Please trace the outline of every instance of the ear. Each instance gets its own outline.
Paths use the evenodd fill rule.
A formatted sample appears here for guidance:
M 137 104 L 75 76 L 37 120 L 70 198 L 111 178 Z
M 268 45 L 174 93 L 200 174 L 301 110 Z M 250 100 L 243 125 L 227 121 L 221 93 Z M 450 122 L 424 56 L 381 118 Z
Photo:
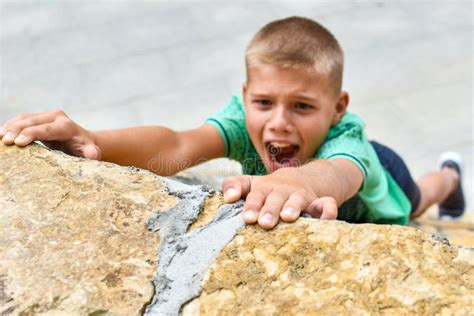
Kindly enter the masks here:
M 332 126 L 338 124 L 340 120 L 345 113 L 347 109 L 349 102 L 349 94 L 345 91 L 341 91 L 338 98 L 336 105 L 336 112 L 331 123 Z
M 247 92 L 248 90 L 247 85 L 247 81 L 244 81 L 244 82 L 242 86 L 242 95 L 243 97 L 244 107 L 247 103 Z

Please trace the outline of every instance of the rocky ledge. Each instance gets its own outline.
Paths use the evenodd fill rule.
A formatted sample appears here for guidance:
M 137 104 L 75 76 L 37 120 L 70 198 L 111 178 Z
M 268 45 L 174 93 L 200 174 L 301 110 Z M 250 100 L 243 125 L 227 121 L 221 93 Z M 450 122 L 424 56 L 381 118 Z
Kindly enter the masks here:
M 280 224 L 269 232 L 254 226 L 244 226 L 240 214 L 242 203 L 223 205 L 220 194 L 205 186 L 190 186 L 156 176 L 146 171 L 72 157 L 35 145 L 24 148 L 0 146 L 0 314 L 5 315 L 77 315 L 270 314 L 411 314 L 470 315 L 474 314 L 474 252 L 472 248 L 450 245 L 448 241 L 411 227 L 364 224 L 354 225 L 341 222 L 302 218 L 291 224 Z

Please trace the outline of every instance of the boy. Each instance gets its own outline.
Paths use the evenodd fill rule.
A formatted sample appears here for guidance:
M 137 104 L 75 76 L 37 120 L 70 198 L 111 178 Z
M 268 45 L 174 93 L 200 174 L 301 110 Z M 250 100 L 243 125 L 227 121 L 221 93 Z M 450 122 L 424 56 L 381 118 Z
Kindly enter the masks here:
M 342 90 L 343 52 L 334 36 L 320 24 L 305 18 L 293 17 L 268 23 L 257 33 L 248 46 L 245 57 L 247 74 L 242 96 L 234 96 L 222 111 L 207 120 L 202 127 L 182 132 L 176 132 L 164 127 L 141 127 L 109 131 L 91 132 L 77 125 L 61 111 L 32 114 L 22 114 L 4 124 L 0 130 L 0 136 L 5 144 L 24 146 L 35 140 L 43 141 L 47 146 L 73 155 L 150 169 L 157 174 L 167 176 L 205 160 L 226 156 L 242 163 L 245 176 L 226 178 L 223 187 L 225 201 L 230 203 L 246 197 L 243 215 L 246 223 L 257 223 L 265 229 L 272 229 L 280 219 L 289 223 L 297 219 L 303 211 L 315 217 L 361 222 L 406 224 L 410 217 L 420 216 L 431 204 L 440 203 L 440 215 L 460 216 L 464 209 L 464 200 L 461 188 L 459 157 L 447 156 L 441 170 L 426 174 L 415 184 L 402 160 L 391 150 L 377 143 L 367 141 L 362 120 L 355 115 L 346 111 L 349 101 L 349 94 Z M 192 164 L 182 164 L 176 157 L 182 158 Z M 162 163 L 150 165 L 159 158 Z

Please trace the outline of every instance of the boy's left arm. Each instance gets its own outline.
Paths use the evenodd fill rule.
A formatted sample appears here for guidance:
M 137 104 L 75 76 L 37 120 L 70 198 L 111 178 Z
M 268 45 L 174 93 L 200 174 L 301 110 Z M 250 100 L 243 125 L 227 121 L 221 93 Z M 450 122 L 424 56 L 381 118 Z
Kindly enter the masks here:
M 316 160 L 299 167 L 282 168 L 268 175 L 262 176 L 240 176 L 227 178 L 223 183 L 224 198 L 227 203 L 232 203 L 245 196 L 244 219 L 247 224 L 258 223 L 262 228 L 271 229 L 277 224 L 280 218 L 286 222 L 295 221 L 300 215 L 304 211 L 315 217 L 323 219 L 337 219 L 338 207 L 345 201 L 356 194 L 362 185 L 364 178 L 362 171 L 350 160 L 340 158 L 329 160 Z

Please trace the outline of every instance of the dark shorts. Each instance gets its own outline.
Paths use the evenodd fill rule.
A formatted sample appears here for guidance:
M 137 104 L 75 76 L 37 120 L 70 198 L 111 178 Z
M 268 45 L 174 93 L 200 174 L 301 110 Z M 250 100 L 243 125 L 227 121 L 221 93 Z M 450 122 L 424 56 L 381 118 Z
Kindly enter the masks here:
M 404 192 L 410 201 L 412 206 L 411 212 L 415 211 L 418 206 L 420 202 L 421 196 L 420 191 L 417 185 L 412 178 L 410 173 L 407 167 L 399 155 L 389 148 L 374 141 L 370 141 L 375 150 L 382 165 L 397 183 Z

